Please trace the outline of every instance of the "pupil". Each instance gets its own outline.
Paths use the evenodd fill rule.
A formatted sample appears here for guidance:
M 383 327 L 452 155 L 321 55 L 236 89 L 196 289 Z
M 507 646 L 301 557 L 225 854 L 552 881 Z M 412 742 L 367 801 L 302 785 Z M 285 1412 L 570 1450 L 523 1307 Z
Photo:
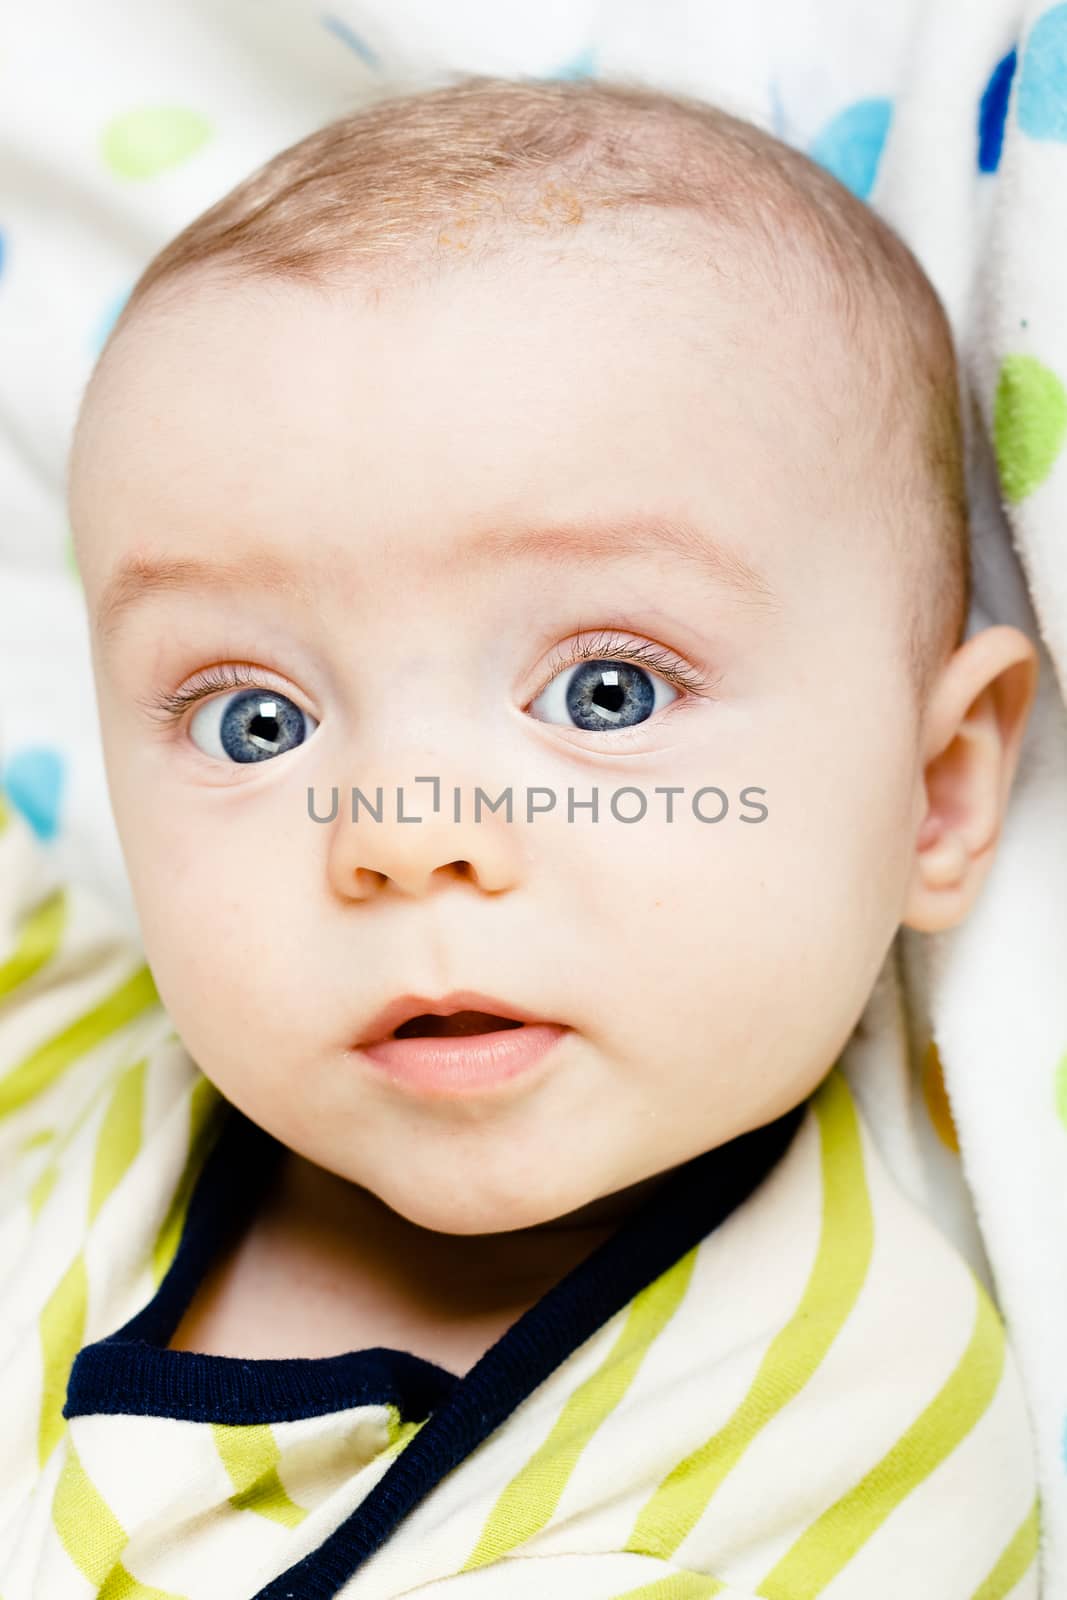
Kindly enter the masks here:
M 650 716 L 654 710 L 655 690 L 647 673 L 633 663 L 602 661 L 588 661 L 575 674 L 566 692 L 567 709 L 576 726 L 591 730 L 600 730 L 612 727 L 630 727 Z
M 277 749 L 280 742 L 280 719 L 275 715 L 266 715 L 258 711 L 250 720 L 246 733 L 258 747 L 273 751 Z
M 605 709 L 615 712 L 619 711 L 626 698 L 625 692 L 621 688 L 602 684 L 598 688 L 595 695 L 595 701 Z
M 285 697 L 253 689 L 241 693 L 226 709 L 221 720 L 219 735 L 225 752 L 236 762 L 258 761 L 271 758 L 304 741 L 303 714 Z

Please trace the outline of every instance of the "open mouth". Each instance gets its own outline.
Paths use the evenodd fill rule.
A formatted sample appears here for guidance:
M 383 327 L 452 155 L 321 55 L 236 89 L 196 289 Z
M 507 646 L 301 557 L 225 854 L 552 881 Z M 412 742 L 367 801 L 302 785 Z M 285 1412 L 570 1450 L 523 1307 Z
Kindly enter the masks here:
M 568 1025 L 546 1022 L 520 1006 L 498 1000 L 488 992 L 456 991 L 437 1000 L 413 993 L 399 996 L 368 1023 L 364 1040 L 357 1045 L 363 1070 L 373 1069 L 407 1092 L 434 1100 L 506 1092 L 507 1082 L 531 1075 L 542 1062 L 547 1072 L 557 1057 L 555 1046 L 570 1030 Z M 496 1002 L 512 1014 L 488 1009 Z M 396 1023 L 391 1033 L 386 1031 L 390 1022 Z
M 399 1039 L 418 1037 L 458 1037 L 487 1034 L 509 1029 L 522 1028 L 525 1024 L 518 1020 L 473 1010 L 462 1010 L 445 1016 L 426 1013 L 410 1018 L 395 1029 L 388 1037 Z

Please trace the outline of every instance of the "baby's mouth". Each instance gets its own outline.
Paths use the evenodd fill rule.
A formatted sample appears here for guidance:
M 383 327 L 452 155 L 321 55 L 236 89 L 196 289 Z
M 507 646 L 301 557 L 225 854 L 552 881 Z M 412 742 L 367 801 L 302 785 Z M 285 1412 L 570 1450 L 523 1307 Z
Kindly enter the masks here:
M 455 1037 L 485 1034 L 503 1030 L 524 1027 L 524 1023 L 516 1019 L 473 1010 L 462 1010 L 445 1016 L 425 1013 L 411 1018 L 401 1024 L 387 1037 L 399 1039 L 417 1037 Z

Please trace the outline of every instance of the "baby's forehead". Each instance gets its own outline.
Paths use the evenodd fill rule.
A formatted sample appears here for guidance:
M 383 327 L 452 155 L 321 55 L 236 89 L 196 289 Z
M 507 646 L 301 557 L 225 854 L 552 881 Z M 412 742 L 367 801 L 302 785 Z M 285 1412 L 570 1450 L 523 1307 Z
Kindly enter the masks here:
M 648 509 L 721 530 L 724 543 L 743 551 L 751 534 L 754 566 L 767 557 L 816 570 L 831 557 L 836 526 L 863 513 L 864 482 L 850 448 L 843 383 L 805 313 L 775 310 L 773 284 L 736 249 L 706 267 L 707 238 L 662 221 L 640 239 L 590 231 L 563 253 L 556 242 L 532 239 L 395 289 L 356 278 L 326 291 L 243 277 L 204 273 L 145 306 L 115 347 L 71 454 L 71 523 L 89 591 L 100 587 L 118 549 L 179 530 L 190 549 L 210 548 L 239 528 L 243 549 L 290 548 L 316 530 L 321 551 L 407 539 L 428 571 L 442 547 L 462 553 L 470 529 L 514 522 L 549 527 L 596 518 L 618 526 Z M 414 503 L 417 483 L 434 515 Z M 858 548 L 843 563 L 871 559 Z
M 695 551 L 703 531 L 758 571 L 772 564 L 786 585 L 800 568 L 868 566 L 872 554 L 858 543 L 843 562 L 832 545 L 847 499 L 833 481 L 847 475 L 846 453 L 812 402 L 807 322 L 793 317 L 792 342 L 770 338 L 761 278 L 735 270 L 725 290 L 700 270 L 699 247 L 635 251 L 603 238 L 565 257 L 547 244 L 444 272 L 420 289 L 393 295 L 338 285 L 327 294 L 248 280 L 192 285 L 130 324 L 86 422 L 72 479 L 72 518 L 90 597 L 97 600 L 123 557 L 146 547 L 185 559 L 227 555 L 262 566 L 272 553 L 298 553 L 309 575 L 337 551 L 348 582 L 358 550 L 369 586 L 401 571 L 408 576 L 437 573 L 442 555 L 466 561 L 478 532 L 536 530 L 582 558 L 586 575 L 660 549 L 664 565 L 680 554 L 655 537 L 653 513 Z M 491 582 L 471 582 L 468 604 L 493 603 L 516 547 L 500 543 Z M 594 523 L 603 536 L 599 546 L 582 531 Z
M 486 443 L 547 495 L 576 451 L 586 477 L 624 485 L 651 457 L 663 476 L 677 476 L 681 439 L 725 503 L 747 481 L 749 501 L 796 533 L 805 493 L 812 536 L 827 542 L 842 519 L 860 545 L 873 514 L 918 545 L 938 520 L 958 547 L 957 483 L 946 485 L 958 446 L 952 340 L 935 292 L 904 243 L 866 205 L 806 157 L 749 123 L 708 104 L 610 83 L 530 84 L 490 80 L 389 101 L 343 117 L 282 152 L 192 223 L 149 263 L 123 311 L 89 390 L 72 453 L 73 499 L 112 498 L 127 476 L 108 416 L 120 412 L 147 471 L 193 476 L 163 441 L 181 418 L 217 486 L 247 412 L 269 446 L 263 476 L 289 471 L 290 457 L 266 427 L 277 391 L 294 393 L 285 429 L 299 432 L 305 414 L 328 424 L 340 363 L 395 408 L 400 384 L 423 455 L 409 458 L 388 404 L 362 418 L 335 404 L 353 439 L 362 432 L 412 480 L 456 481 L 486 510 L 486 464 L 472 447 Z M 155 305 L 175 312 L 169 339 L 138 343 L 138 319 Z M 317 371 L 293 338 L 295 294 L 309 295 L 304 341 L 325 346 Z M 344 297 L 353 296 L 363 337 L 378 348 L 376 363 L 348 342 Z M 205 266 L 221 297 L 212 316 L 185 292 Z M 691 388 L 687 407 L 666 407 L 664 390 L 683 371 Z M 442 308 L 466 285 L 462 344 Z M 911 551 L 902 565 L 930 593 L 928 557 Z M 643 395 L 647 438 L 616 414 Z M 528 453 L 538 425 L 555 436 L 537 464 Z M 291 378 L 307 368 L 316 382 L 301 389 Z M 110 452 L 112 478 L 91 468 Z M 606 438 L 616 456 L 591 463 Z M 332 325 L 315 308 L 331 307 L 343 320 Z M 198 406 L 210 438 L 195 439 Z M 130 332 L 126 362 L 110 364 Z M 148 482 L 143 502 L 165 492 Z
M 338 119 L 274 158 L 192 223 L 149 264 L 118 324 L 163 292 L 164 304 L 190 282 L 216 280 L 223 295 L 247 285 L 365 288 L 389 304 L 467 271 L 511 277 L 514 261 L 536 252 L 544 277 L 525 275 L 505 336 L 518 364 L 531 359 L 514 335 L 530 311 L 558 291 L 557 269 L 578 264 L 598 276 L 596 317 L 615 317 L 619 340 L 637 346 L 655 317 L 660 337 L 676 328 L 697 352 L 727 305 L 741 311 L 731 327 L 736 368 L 778 361 L 780 389 L 794 397 L 798 413 L 832 417 L 838 443 L 858 438 L 865 416 L 878 422 L 901 368 L 892 351 L 908 318 L 899 314 L 919 269 L 866 206 L 815 163 L 744 119 L 711 105 L 634 86 L 487 82 L 391 100 Z M 669 283 L 673 299 L 639 303 L 620 290 L 631 265 L 651 292 Z M 855 405 L 848 388 L 857 380 L 866 384 L 866 405 Z M 735 375 L 721 365 L 711 378 L 728 388 Z
M 834 355 L 832 393 L 863 366 L 862 343 L 844 329 L 834 297 L 826 292 L 827 271 L 795 242 L 784 253 L 770 251 L 755 231 L 714 225 L 690 211 L 636 211 L 625 219 L 594 214 L 565 236 L 486 221 L 482 235 L 455 236 L 442 228 L 443 245 L 410 266 L 388 261 L 315 281 L 248 272 L 231 263 L 209 263 L 157 286 L 106 348 L 87 392 L 86 404 L 119 404 L 152 367 L 161 374 L 239 345 L 253 322 L 259 324 L 252 338 L 282 345 L 293 318 L 315 303 L 334 306 L 343 320 L 359 319 L 362 337 L 371 337 L 375 317 L 395 333 L 406 321 L 425 323 L 427 310 L 466 295 L 472 342 L 481 325 L 504 328 L 516 362 L 528 361 L 536 352 L 521 334 L 537 318 L 547 326 L 554 311 L 561 331 L 569 306 L 574 324 L 567 332 L 576 344 L 599 325 L 615 324 L 617 339 L 632 348 L 673 337 L 695 356 L 714 356 L 717 343 L 766 366 L 779 362 L 782 386 L 799 390 L 818 379 Z M 720 360 L 710 375 L 727 388 L 738 372 Z
M 833 313 L 806 284 L 783 296 L 780 267 L 761 260 L 751 241 L 709 233 L 691 219 L 653 215 L 625 231 L 591 224 L 564 241 L 527 234 L 494 237 L 475 258 L 440 256 L 418 276 L 357 273 L 322 284 L 300 284 L 214 267 L 173 280 L 146 301 L 106 352 L 86 395 L 70 466 L 75 483 L 101 440 L 114 448 L 154 412 L 153 440 L 194 430 L 197 412 L 216 418 L 220 448 L 228 432 L 274 424 L 299 405 L 322 416 L 322 446 L 331 441 L 330 408 L 348 405 L 364 429 L 394 396 L 419 416 L 437 393 L 442 429 L 455 411 L 473 410 L 496 381 L 519 426 L 535 426 L 538 403 L 556 407 L 556 423 L 581 414 L 590 394 L 605 390 L 602 403 L 638 402 L 650 411 L 684 388 L 709 424 L 753 431 L 786 456 L 791 436 L 805 437 L 809 451 L 832 446 L 844 467 L 843 441 L 859 414 L 845 394 L 860 363 L 854 348 L 827 327 Z

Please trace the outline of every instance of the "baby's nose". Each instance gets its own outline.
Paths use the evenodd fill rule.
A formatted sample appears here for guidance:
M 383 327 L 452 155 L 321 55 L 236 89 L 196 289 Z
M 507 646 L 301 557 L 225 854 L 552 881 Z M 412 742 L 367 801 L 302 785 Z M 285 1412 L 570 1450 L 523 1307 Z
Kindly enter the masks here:
M 437 814 L 430 809 L 429 796 L 419 810 L 405 787 L 398 798 L 395 787 L 383 786 L 381 804 L 372 811 L 359 806 L 353 821 L 350 807 L 340 803 L 336 820 L 329 825 L 328 872 L 333 890 L 346 899 L 367 900 L 389 888 L 417 898 L 448 884 L 462 883 L 495 895 L 515 886 L 521 876 L 521 856 L 512 825 L 500 816 L 466 816 L 456 822 L 444 800 Z

